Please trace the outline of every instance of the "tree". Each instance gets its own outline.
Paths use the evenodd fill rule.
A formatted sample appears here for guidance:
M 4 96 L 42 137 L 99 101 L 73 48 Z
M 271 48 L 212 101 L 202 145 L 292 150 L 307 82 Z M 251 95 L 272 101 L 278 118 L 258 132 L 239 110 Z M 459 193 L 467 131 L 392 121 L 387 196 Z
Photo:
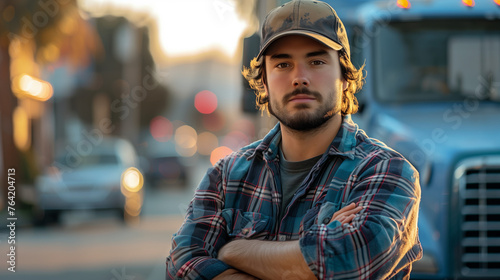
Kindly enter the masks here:
M 23 64 L 12 66 L 13 58 L 12 53 L 34 62 L 34 66 L 53 63 L 62 57 L 67 58 L 75 67 L 89 62 L 91 56 L 97 52 L 96 45 L 93 41 L 95 37 L 91 28 L 81 16 L 77 4 L 76 0 L 42 0 L 38 1 L 20 0 L 1 0 L 0 5 L 0 17 L 1 21 L 0 28 L 0 107 L 1 151 L 3 168 L 0 172 L 0 179 L 3 197 L 7 197 L 7 168 L 16 168 L 16 179 L 23 178 L 18 148 L 15 147 L 14 136 L 13 112 L 18 104 L 18 98 L 31 98 L 27 96 L 20 96 L 12 91 L 12 80 L 22 72 L 37 76 L 37 69 Z M 17 187 L 21 186 L 16 182 Z

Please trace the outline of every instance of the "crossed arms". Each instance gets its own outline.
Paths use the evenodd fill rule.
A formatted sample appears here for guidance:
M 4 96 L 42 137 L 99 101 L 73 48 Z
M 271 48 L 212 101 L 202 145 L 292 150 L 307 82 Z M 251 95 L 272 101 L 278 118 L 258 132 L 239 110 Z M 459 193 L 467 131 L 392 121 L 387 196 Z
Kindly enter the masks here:
M 213 280 L 236 279 L 289 279 L 293 276 L 302 279 L 316 279 L 316 277 L 310 269 L 305 261 L 300 249 L 299 240 L 282 242 L 240 239 L 227 243 L 219 252 L 218 258 L 236 269 L 228 269 Z M 357 213 L 362 210 L 361 206 L 356 207 L 353 202 L 347 206 L 334 213 L 330 222 L 338 221 L 342 224 L 346 224 L 350 223 Z
M 261 241 L 254 238 L 231 238 L 228 234 L 226 226 L 227 221 L 220 212 L 228 206 L 224 198 L 229 193 L 227 184 L 222 183 L 222 172 L 216 168 L 207 174 L 201 183 L 189 208 L 185 223 L 173 239 L 173 248 L 167 262 L 167 279 L 282 279 L 287 273 L 307 279 L 311 278 L 328 279 L 336 277 L 348 279 L 389 278 L 400 272 L 409 273 L 410 263 L 421 257 L 421 249 L 417 235 L 417 221 L 420 192 L 416 171 L 404 160 L 395 158 L 380 161 L 361 170 L 356 176 L 356 180 L 350 181 L 344 186 L 342 201 L 354 202 L 363 208 L 358 209 L 352 204 L 339 210 L 327 224 L 312 216 L 303 218 L 304 227 L 299 240 L 291 241 Z M 348 210 L 356 210 L 351 214 Z

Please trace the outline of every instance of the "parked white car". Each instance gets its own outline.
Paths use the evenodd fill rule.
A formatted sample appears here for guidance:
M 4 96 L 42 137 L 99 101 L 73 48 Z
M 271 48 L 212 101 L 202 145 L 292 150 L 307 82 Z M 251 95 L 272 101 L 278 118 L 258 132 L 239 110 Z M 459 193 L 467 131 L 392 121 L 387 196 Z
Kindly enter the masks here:
M 122 218 L 139 215 L 142 206 L 143 196 L 143 177 L 138 168 L 139 161 L 133 145 L 127 140 L 115 138 L 105 138 L 83 154 L 64 154 L 56 160 L 52 166 L 48 167 L 42 175 L 37 178 L 36 182 L 37 202 L 38 211 L 36 219 L 43 224 L 50 221 L 57 222 L 62 211 L 71 210 L 83 210 L 112 209 L 117 210 Z

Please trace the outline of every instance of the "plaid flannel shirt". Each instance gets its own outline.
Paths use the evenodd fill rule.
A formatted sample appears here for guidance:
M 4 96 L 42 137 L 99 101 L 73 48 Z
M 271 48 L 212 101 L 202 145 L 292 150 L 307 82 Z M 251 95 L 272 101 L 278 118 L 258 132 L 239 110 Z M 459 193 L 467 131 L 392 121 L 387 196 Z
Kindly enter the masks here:
M 411 269 L 411 264 L 422 257 L 422 249 L 418 238 L 417 223 L 420 194 L 418 173 L 409 162 L 396 152 L 377 140 L 370 138 L 351 120 L 350 116 L 346 116 L 338 133 L 328 149 L 311 170 L 294 195 L 282 220 L 278 220 L 282 195 L 279 171 L 279 155 L 278 146 L 281 136 L 279 123 L 263 139 L 239 150 L 219 161 L 214 167 L 210 168 L 198 187 L 191 202 L 183 225 L 172 239 L 172 249 L 167 260 L 166 279 L 211 279 L 231 267 L 216 258 L 218 250 L 229 241 L 240 238 L 281 241 L 298 239 L 304 259 L 318 279 L 408 279 Z M 351 223 L 342 225 L 337 221 L 329 222 L 334 212 L 353 202 L 364 206 Z

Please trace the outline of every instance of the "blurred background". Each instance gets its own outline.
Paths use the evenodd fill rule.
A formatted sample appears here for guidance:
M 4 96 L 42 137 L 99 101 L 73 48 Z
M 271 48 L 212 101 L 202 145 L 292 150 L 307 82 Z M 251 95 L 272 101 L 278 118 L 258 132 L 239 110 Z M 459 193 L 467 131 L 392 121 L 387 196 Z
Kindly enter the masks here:
M 164 264 L 170 248 L 170 237 L 179 228 L 194 190 L 207 168 L 220 158 L 262 136 L 274 122 L 266 116 L 261 117 L 255 109 L 254 101 L 243 101 L 242 58 L 244 39 L 257 31 L 259 23 L 256 9 L 269 9 L 277 4 L 252 1 L 208 0 L 169 1 L 77 0 L 51 0 L 37 1 L 1 0 L 0 5 L 0 126 L 2 131 L 0 156 L 2 190 L 0 208 L 2 221 L 15 217 L 16 274 L 8 271 L 11 231 L 3 225 L 0 234 L 1 258 L 0 279 L 132 279 L 164 279 Z M 15 187 L 15 206 L 8 205 L 13 187 Z M 15 178 L 15 184 L 8 184 L 8 177 Z
M 259 51 L 258 29 L 265 15 L 286 0 L 141 0 L 1 0 L 0 5 L 0 211 L 0 246 L 1 252 L 0 279 L 163 279 L 172 235 L 180 226 L 193 192 L 206 170 L 220 158 L 264 136 L 277 121 L 255 109 L 255 96 L 240 72 Z M 371 136 L 380 139 L 404 154 L 421 173 L 423 203 L 420 218 L 421 238 L 427 253 L 421 264 L 416 266 L 417 276 L 427 279 L 498 277 L 500 244 L 496 238 L 500 231 L 498 203 L 500 186 L 500 108 L 500 0 L 390 0 L 328 1 L 334 6 L 348 29 L 353 60 L 356 67 L 366 63 L 367 85 L 359 95 L 360 111 L 354 118 Z M 15 274 L 7 270 L 13 264 L 11 245 L 15 245 Z M 457 214 L 462 207 L 470 207 L 470 212 Z M 16 230 L 7 227 L 13 220 Z

